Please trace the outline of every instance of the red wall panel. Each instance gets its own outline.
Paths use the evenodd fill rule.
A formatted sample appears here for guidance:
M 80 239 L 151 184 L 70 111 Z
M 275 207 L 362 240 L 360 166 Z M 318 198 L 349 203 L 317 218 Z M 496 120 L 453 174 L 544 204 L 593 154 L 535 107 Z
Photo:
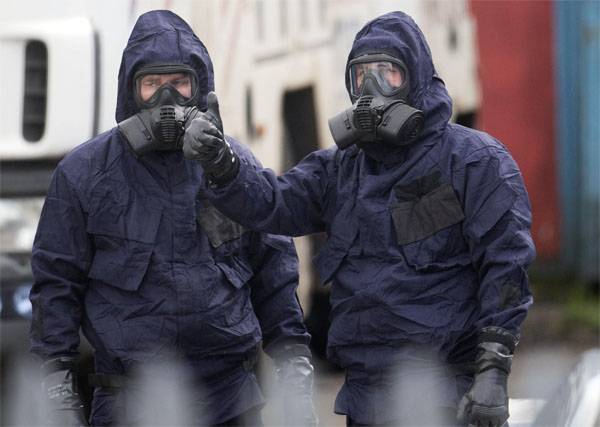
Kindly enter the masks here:
M 478 127 L 499 139 L 507 146 L 522 170 L 533 207 L 533 234 L 538 251 L 538 258 L 558 259 L 560 246 L 557 183 L 557 170 L 555 160 L 554 109 L 554 70 L 552 20 L 552 1 L 483 1 L 471 0 L 470 7 L 476 21 L 482 100 Z

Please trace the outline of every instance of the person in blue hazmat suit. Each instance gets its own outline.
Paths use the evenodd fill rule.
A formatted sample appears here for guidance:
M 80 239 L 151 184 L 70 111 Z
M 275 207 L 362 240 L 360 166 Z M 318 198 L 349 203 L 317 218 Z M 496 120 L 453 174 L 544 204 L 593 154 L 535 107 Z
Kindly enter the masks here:
M 87 425 L 75 382 L 80 328 L 95 351 L 94 393 L 90 416 L 93 426 L 135 423 L 124 404 L 135 398 L 132 375 L 142 364 L 160 365 L 174 358 L 188 368 L 191 378 L 177 379 L 198 387 L 198 396 L 190 396 L 192 417 L 197 411 L 209 425 L 259 425 L 264 400 L 253 369 L 258 347 L 262 339 L 264 351 L 274 359 L 279 382 L 290 385 L 286 424 L 314 425 L 316 421 L 312 406 L 312 367 L 303 315 L 295 293 L 298 283 L 297 258 L 291 238 L 249 231 L 220 214 L 208 201 L 195 198 L 203 179 L 200 166 L 182 155 L 182 136 L 191 119 L 206 108 L 206 94 L 214 89 L 212 64 L 208 52 L 184 20 L 169 11 L 153 11 L 139 16 L 123 54 L 119 73 L 116 118 L 119 125 L 76 148 L 61 161 L 52 178 L 33 247 L 32 266 L 35 280 L 30 297 L 33 308 L 30 349 L 43 359 L 44 385 L 51 408 L 51 423 L 59 425 Z M 238 143 L 227 137 L 241 159 L 259 168 L 257 161 Z
M 331 324 L 328 337 L 328 357 L 346 370 L 345 381 L 335 401 L 335 412 L 347 416 L 348 425 L 453 425 L 502 426 L 508 418 L 507 380 L 521 325 L 532 302 L 526 270 L 536 254 L 530 233 L 531 216 L 529 201 L 519 169 L 506 148 L 490 135 L 450 123 L 452 103 L 442 80 L 436 75 L 427 41 L 414 21 L 402 12 L 392 12 L 372 20 L 357 33 L 348 58 L 345 81 L 353 106 L 332 118 L 329 123 L 337 147 L 315 151 L 281 177 L 248 162 L 224 140 L 216 95 L 208 94 L 208 112 L 193 121 L 184 138 L 184 154 L 203 165 L 206 181 L 201 194 L 230 218 L 253 229 L 296 236 L 326 231 L 327 243 L 314 260 L 323 282 L 331 282 Z

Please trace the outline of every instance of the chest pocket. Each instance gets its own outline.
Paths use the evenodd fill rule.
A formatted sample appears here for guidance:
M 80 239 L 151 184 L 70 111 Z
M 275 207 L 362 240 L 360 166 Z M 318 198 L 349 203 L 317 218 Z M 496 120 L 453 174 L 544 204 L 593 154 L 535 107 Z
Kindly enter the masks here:
M 162 215 L 161 211 L 150 209 L 139 203 L 130 203 L 123 205 L 109 201 L 88 217 L 87 232 L 94 236 L 95 246 L 95 253 L 88 276 L 93 279 L 98 280 L 121 289 L 129 291 L 134 291 L 138 289 L 148 269 Z
M 391 208 L 391 214 L 393 219 L 397 242 L 401 247 L 408 264 L 418 270 L 445 268 L 457 264 L 465 265 L 470 262 L 465 241 L 463 237 L 461 224 L 464 219 L 464 215 L 459 201 L 451 185 L 444 183 L 440 183 L 440 173 L 436 172 L 411 182 L 407 185 L 397 186 L 394 189 L 397 201 Z
M 243 287 L 254 275 L 252 268 L 249 262 L 241 257 L 234 255 L 215 260 L 216 264 L 230 283 L 236 288 L 239 289 Z
M 246 229 L 244 227 L 228 218 L 220 212 L 212 205 L 204 201 L 205 205 L 197 209 L 197 221 L 207 235 L 212 247 L 214 248 L 218 248 L 224 243 L 240 238 Z
M 235 288 L 240 289 L 253 277 L 253 272 L 251 264 L 241 254 L 241 243 L 239 240 L 247 230 L 242 226 L 226 217 L 207 201 L 203 201 L 204 205 L 197 209 L 197 221 L 207 236 L 210 243 L 214 250 L 215 263 L 227 279 Z

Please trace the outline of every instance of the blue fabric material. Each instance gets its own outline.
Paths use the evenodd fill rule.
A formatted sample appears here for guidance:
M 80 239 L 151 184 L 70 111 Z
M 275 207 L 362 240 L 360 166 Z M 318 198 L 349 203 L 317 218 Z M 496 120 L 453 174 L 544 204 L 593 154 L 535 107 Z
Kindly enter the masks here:
M 446 384 L 432 401 L 425 392 L 423 398 L 433 406 L 455 406 L 470 382 L 444 365 L 472 361 L 476 335 L 484 326 L 499 326 L 517 335 L 532 301 L 526 270 L 536 254 L 530 233 L 531 218 L 530 205 L 520 171 L 505 147 L 488 134 L 449 123 L 452 103 L 442 81 L 436 76 L 427 43 L 411 17 L 396 11 L 369 22 L 357 35 L 348 59 L 367 51 L 386 51 L 406 62 L 411 81 L 411 103 L 425 113 L 425 127 L 418 141 L 403 148 L 375 145 L 367 151 L 353 147 L 341 152 L 334 147 L 312 153 L 279 178 L 271 171 L 242 162 L 239 174 L 233 182 L 220 189 L 204 188 L 204 192 L 222 212 L 245 226 L 264 231 L 298 236 L 321 231 L 328 233 L 327 244 L 313 260 L 324 284 L 331 281 L 331 325 L 328 342 L 328 356 L 347 370 L 347 379 L 336 403 L 336 412 L 347 414 L 358 423 L 371 424 L 402 418 L 402 411 L 411 411 L 393 399 L 381 399 L 383 371 L 409 358 L 421 360 L 424 366 L 442 364 L 440 369 L 425 368 L 435 373 L 432 384 L 445 377 Z
M 197 218 L 209 202 L 195 199 L 204 177 L 197 163 L 185 159 L 182 152 L 156 152 L 137 160 L 118 130 L 114 128 L 81 145 L 64 158 L 54 173 L 40 220 L 33 249 L 32 266 L 35 282 L 31 292 L 33 315 L 31 338 L 32 351 L 44 358 L 78 354 L 80 328 L 95 350 L 97 373 L 128 374 L 138 363 L 156 363 L 174 354 L 191 364 L 200 381 L 206 380 L 209 416 L 212 422 L 225 421 L 263 402 L 255 376 L 242 368 L 243 357 L 263 339 L 266 352 L 272 354 L 289 342 L 307 345 L 309 340 L 295 293 L 298 281 L 296 253 L 291 238 L 244 231 L 214 248 Z M 198 102 L 201 107 L 207 91 L 213 88 L 212 66 L 207 52 L 185 23 L 171 12 L 159 11 L 142 15 L 135 26 L 124 54 L 119 78 L 118 121 L 135 114 L 130 79 L 140 65 L 148 63 L 180 62 L 192 65 L 198 74 L 202 92 Z M 105 423 L 110 403 L 101 393 L 93 403 L 103 410 L 94 410 Z M 233 139 L 228 139 L 246 163 L 259 167 L 252 155 Z

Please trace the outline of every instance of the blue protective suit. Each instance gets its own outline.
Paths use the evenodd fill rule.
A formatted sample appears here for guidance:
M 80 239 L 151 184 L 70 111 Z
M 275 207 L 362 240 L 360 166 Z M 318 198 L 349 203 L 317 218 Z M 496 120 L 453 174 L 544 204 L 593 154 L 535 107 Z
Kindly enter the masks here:
M 203 393 L 192 398 L 192 412 L 199 408 L 212 424 L 228 420 L 264 402 L 256 378 L 247 363 L 262 338 L 266 352 L 276 357 L 284 344 L 307 345 L 309 340 L 295 293 L 298 281 L 296 253 L 291 238 L 251 232 L 227 219 L 206 201 L 195 198 L 204 176 L 196 162 L 185 159 L 182 152 L 156 152 L 137 159 L 116 127 L 75 149 L 60 163 L 53 176 L 41 217 L 33 249 L 32 266 L 35 282 L 30 295 L 33 307 L 31 350 L 45 359 L 78 354 L 80 327 L 95 351 L 96 372 L 104 374 L 127 375 L 142 362 L 159 363 L 174 354 L 190 368 Z M 213 89 L 213 71 L 208 52 L 186 23 L 170 12 L 160 11 L 142 15 L 134 27 L 124 53 L 120 70 L 116 120 L 120 122 L 138 111 L 133 98 L 133 75 L 142 65 L 154 63 L 185 63 L 195 68 L 200 86 L 199 107 L 204 107 L 207 92 Z M 95 390 L 91 421 L 95 425 L 114 424 L 116 408 L 126 401 L 107 388 L 100 387 Z M 258 165 L 252 155 L 234 140 L 228 139 L 248 164 Z
M 222 188 L 205 188 L 205 193 L 225 215 L 253 229 L 296 236 L 325 231 L 329 240 L 314 260 L 323 283 L 331 282 L 331 325 L 328 337 L 329 358 L 346 369 L 346 381 L 336 400 L 336 412 L 349 415 L 355 422 L 369 424 L 401 419 L 422 401 L 428 406 L 454 407 L 473 379 L 454 367 L 473 360 L 477 333 L 482 327 L 497 326 L 517 335 L 532 301 L 526 271 L 536 252 L 530 235 L 531 213 L 521 173 L 505 147 L 488 134 L 449 123 L 452 102 L 441 79 L 437 77 L 425 38 L 411 18 L 397 11 L 368 22 L 356 37 L 348 60 L 366 51 L 381 51 L 402 59 L 407 66 L 410 80 L 409 103 L 424 112 L 425 126 L 416 142 L 403 147 L 378 144 L 341 151 L 334 147 L 314 152 L 281 176 L 242 161 L 237 179 Z M 400 403 L 392 389 L 393 367 L 400 367 L 400 382 L 428 373 L 427 384 L 406 394 Z

